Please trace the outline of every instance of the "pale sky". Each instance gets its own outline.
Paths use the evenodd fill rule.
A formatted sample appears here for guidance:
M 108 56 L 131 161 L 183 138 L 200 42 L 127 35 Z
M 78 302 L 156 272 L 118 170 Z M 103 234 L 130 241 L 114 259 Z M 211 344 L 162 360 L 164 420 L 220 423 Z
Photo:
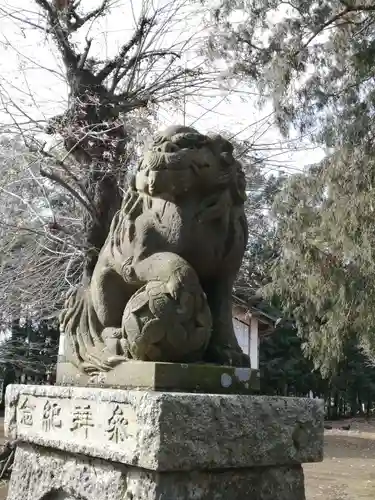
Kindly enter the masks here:
M 31 11 L 36 11 L 34 2 L 23 0 L 0 0 L 0 21 L 1 25 L 0 42 L 0 95 L 10 95 L 17 105 L 34 119 L 48 118 L 64 110 L 67 98 L 67 89 L 64 81 L 63 70 L 49 42 L 41 31 L 25 26 L 20 30 L 21 23 L 5 17 L 2 9 L 13 9 L 14 16 L 24 15 L 25 7 Z M 207 92 L 207 96 L 187 99 L 185 112 L 165 106 L 160 107 L 158 114 L 158 121 L 161 128 L 172 123 L 181 123 L 185 121 L 186 125 L 192 125 L 203 132 L 226 129 L 231 135 L 246 139 L 254 133 L 253 123 L 261 120 L 271 112 L 271 106 L 258 110 L 248 93 L 249 89 L 238 87 L 229 92 L 217 91 Z M 134 18 L 138 13 L 131 8 L 131 0 L 119 0 L 111 15 L 96 23 L 90 34 L 94 41 L 92 47 L 93 53 L 105 58 L 115 54 L 117 50 L 128 38 L 134 27 Z M 269 126 L 269 120 L 264 120 L 260 126 L 258 142 L 265 145 L 272 144 L 273 154 L 278 154 L 273 165 L 268 168 L 274 173 L 284 168 L 280 162 L 288 159 L 289 172 L 299 171 L 305 166 L 321 159 L 324 151 L 317 149 L 309 149 L 301 152 L 280 154 L 277 144 L 282 140 L 276 128 Z M 171 20 L 173 25 L 168 36 L 171 41 L 183 41 L 195 34 L 188 50 L 185 56 L 188 62 L 195 56 L 194 46 L 204 34 L 201 23 L 202 13 L 185 11 L 184 18 Z M 1 112 L 0 117 L 0 126 L 11 121 L 10 117 Z M 14 106 L 10 106 L 5 97 L 0 107 L 8 106 L 14 114 L 18 113 Z M 144 3 L 140 0 L 133 0 L 133 8 L 136 4 L 139 10 Z M 153 5 L 165 5 L 167 0 L 154 0 Z M 98 0 L 90 0 L 90 8 L 100 4 Z M 36 15 L 29 12 L 28 18 L 38 22 Z M 84 35 L 76 43 L 84 43 Z M 21 121 L 21 117 L 16 118 Z

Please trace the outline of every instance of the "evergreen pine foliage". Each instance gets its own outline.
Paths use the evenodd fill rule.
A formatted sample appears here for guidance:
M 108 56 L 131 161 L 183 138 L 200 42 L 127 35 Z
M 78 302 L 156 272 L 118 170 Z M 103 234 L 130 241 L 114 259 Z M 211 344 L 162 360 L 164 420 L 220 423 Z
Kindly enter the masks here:
M 374 193 L 375 171 L 374 155 L 375 73 L 375 3 L 369 0 L 344 0 L 283 2 L 279 0 L 223 0 L 219 9 L 211 8 L 218 28 L 211 34 L 207 49 L 213 59 L 221 58 L 226 60 L 234 76 L 241 76 L 260 93 L 259 105 L 271 99 L 280 129 L 286 136 L 291 130 L 298 131 L 326 149 L 326 158 L 303 174 L 292 176 L 275 201 L 274 214 L 280 251 L 272 265 L 270 280 L 266 285 L 268 296 L 276 296 L 281 299 L 285 312 L 295 320 L 305 353 L 313 357 L 315 365 L 326 375 L 335 373 L 340 363 L 344 361 L 347 342 L 358 335 L 360 349 L 364 348 L 369 360 L 375 361 L 375 324 Z

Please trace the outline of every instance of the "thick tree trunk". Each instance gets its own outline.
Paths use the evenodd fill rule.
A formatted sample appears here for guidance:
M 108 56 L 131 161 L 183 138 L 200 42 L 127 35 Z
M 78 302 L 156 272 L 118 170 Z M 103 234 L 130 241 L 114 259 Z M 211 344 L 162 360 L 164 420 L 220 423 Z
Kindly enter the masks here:
M 65 147 L 82 167 L 81 176 L 95 216 L 91 213 L 84 213 L 84 226 L 87 248 L 84 263 L 83 278 L 84 284 L 90 281 L 100 251 L 106 239 L 113 216 L 120 207 L 122 196 L 118 184 L 124 180 L 126 167 L 125 153 L 127 141 L 127 135 L 122 121 L 119 117 L 120 110 L 110 98 L 106 90 L 96 82 L 94 76 L 86 73 L 84 79 L 68 73 L 71 92 L 68 111 L 55 122 L 57 126 L 54 131 L 58 131 L 64 138 Z
M 120 207 L 121 203 L 121 193 L 119 189 L 116 176 L 108 172 L 97 172 L 93 171 L 88 180 L 88 191 L 94 202 L 97 214 L 97 220 L 94 220 L 87 212 L 84 217 L 84 224 L 86 240 L 88 247 L 85 258 L 83 278 L 84 282 L 89 282 L 96 264 L 100 250 L 105 242 L 113 216 Z
M 125 179 L 126 161 L 125 149 L 128 142 L 128 135 L 121 118 L 134 109 L 147 106 L 150 97 L 138 98 L 131 85 L 134 72 L 138 62 L 151 57 L 180 56 L 168 50 L 146 50 L 142 53 L 143 44 L 156 20 L 140 17 L 138 25 L 129 41 L 122 46 L 117 56 L 104 63 L 88 57 L 92 40 L 87 36 L 85 49 L 79 54 L 71 36 L 84 25 L 93 21 L 108 11 L 110 2 L 103 0 L 99 6 L 84 15 L 80 9 L 80 2 L 70 2 L 67 8 L 61 9 L 60 3 L 54 3 L 47 0 L 35 0 L 45 14 L 48 28 L 53 37 L 64 64 L 70 92 L 67 110 L 63 115 L 52 120 L 50 131 L 59 134 L 63 137 L 66 150 L 75 158 L 81 168 L 79 187 L 84 196 L 76 196 L 88 212 L 84 217 L 84 225 L 87 248 L 85 257 L 83 277 L 85 281 L 90 280 L 101 248 L 105 242 L 113 215 L 119 209 L 121 202 L 121 191 L 118 186 Z M 127 86 L 122 87 L 120 82 L 127 81 Z

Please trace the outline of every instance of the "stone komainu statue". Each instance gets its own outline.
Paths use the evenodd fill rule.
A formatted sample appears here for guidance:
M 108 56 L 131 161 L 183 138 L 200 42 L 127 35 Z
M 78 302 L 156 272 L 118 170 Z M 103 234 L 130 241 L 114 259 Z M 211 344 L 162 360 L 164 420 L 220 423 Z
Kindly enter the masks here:
M 87 373 L 109 370 L 117 364 L 130 359 L 150 361 L 187 362 L 205 362 L 238 366 L 250 366 L 249 358 L 241 352 L 233 330 L 231 303 L 232 286 L 242 260 L 247 241 L 247 225 L 243 206 L 245 198 L 245 179 L 240 164 L 233 157 L 233 145 L 220 136 L 208 137 L 191 128 L 172 127 L 157 135 L 138 168 L 129 188 L 125 193 L 121 208 L 112 221 L 108 236 L 100 254 L 89 286 L 76 289 L 68 297 L 60 319 L 61 328 L 65 335 L 65 359 Z

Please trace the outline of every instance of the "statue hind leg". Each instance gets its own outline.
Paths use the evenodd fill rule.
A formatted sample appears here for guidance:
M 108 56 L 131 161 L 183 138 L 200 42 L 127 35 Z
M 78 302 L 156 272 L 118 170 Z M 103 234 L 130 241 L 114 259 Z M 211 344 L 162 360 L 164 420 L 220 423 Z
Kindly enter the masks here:
M 213 280 L 204 286 L 212 316 L 213 324 L 213 329 L 206 355 L 206 360 L 213 363 L 241 367 L 250 367 L 250 357 L 244 353 L 240 347 L 234 332 L 232 314 L 232 294 L 233 280 L 228 277 Z

